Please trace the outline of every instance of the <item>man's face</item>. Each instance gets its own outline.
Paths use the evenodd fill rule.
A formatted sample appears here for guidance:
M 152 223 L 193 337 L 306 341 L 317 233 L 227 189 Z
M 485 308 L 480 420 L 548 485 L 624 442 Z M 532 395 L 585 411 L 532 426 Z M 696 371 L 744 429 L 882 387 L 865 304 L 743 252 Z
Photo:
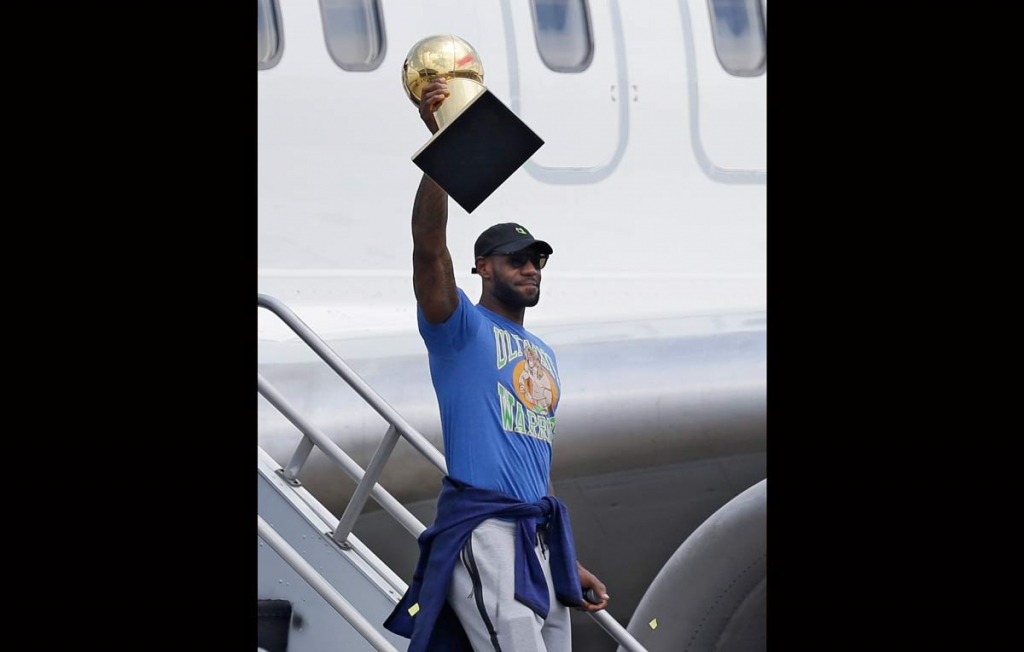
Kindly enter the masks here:
M 536 306 L 540 299 L 541 268 L 546 262 L 546 257 L 532 248 L 528 248 L 514 254 L 496 254 L 489 257 L 492 274 L 492 290 L 494 297 L 510 308 L 515 309 Z

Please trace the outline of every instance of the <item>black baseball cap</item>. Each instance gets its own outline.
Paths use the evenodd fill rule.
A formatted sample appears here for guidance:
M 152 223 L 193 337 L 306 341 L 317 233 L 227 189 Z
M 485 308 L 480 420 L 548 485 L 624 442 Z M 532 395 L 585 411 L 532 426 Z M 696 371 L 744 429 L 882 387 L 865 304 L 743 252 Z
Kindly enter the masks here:
M 516 223 L 501 223 L 490 227 L 481 234 L 476 241 L 474 249 L 474 260 L 479 257 L 484 257 L 497 253 L 512 253 L 531 246 L 536 246 L 537 250 L 549 256 L 553 251 L 552 247 L 545 241 L 535 239 L 524 226 Z M 475 265 L 470 273 L 478 273 Z

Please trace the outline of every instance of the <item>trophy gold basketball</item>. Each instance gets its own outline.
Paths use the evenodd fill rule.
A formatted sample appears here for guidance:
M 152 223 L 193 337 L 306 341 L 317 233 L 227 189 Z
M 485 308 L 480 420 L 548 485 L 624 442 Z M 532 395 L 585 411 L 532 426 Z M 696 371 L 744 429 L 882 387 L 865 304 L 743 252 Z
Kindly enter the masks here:
M 475 48 L 458 36 L 446 34 L 424 38 L 412 47 L 403 65 L 402 79 L 405 92 L 414 105 L 419 106 L 423 88 L 438 77 L 444 77 L 450 94 L 434 113 L 439 129 L 412 158 L 413 162 L 469 214 L 474 210 L 532 156 L 545 143 L 483 85 L 483 65 Z

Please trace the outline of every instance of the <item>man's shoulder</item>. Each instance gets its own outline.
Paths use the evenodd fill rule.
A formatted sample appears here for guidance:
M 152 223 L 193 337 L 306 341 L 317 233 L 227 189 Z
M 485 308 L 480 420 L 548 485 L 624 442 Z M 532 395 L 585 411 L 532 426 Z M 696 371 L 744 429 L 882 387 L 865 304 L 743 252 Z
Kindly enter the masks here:
M 476 307 L 461 288 L 456 287 L 458 301 L 452 313 L 445 321 L 434 324 L 426 321 L 422 306 L 417 301 L 416 309 L 418 320 L 421 326 L 440 326 L 451 322 L 452 317 L 458 313 L 461 309 L 471 309 Z
M 417 314 L 418 330 L 430 353 L 446 354 L 462 350 L 467 343 L 481 338 L 488 322 L 483 310 L 473 303 L 461 288 L 456 287 L 459 300 L 452 313 L 443 322 L 431 323 L 427 321 L 421 306 L 417 306 Z

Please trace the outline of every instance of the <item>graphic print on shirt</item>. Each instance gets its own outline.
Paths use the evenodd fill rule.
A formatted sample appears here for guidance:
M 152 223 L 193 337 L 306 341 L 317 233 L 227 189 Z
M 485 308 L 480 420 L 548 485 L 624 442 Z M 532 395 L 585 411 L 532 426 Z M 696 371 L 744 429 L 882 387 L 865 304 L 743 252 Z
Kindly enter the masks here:
M 558 400 L 558 375 L 550 356 L 539 346 L 496 326 L 494 328 L 497 370 L 512 364 L 511 384 L 515 393 L 509 391 L 504 385 L 498 383 L 498 398 L 501 407 L 502 425 L 505 430 L 537 438 L 550 443 L 555 435 L 555 419 L 554 415 Z
M 554 390 L 550 377 L 542 365 L 536 348 L 528 344 L 524 348 L 525 359 L 519 362 L 513 370 L 513 378 L 518 384 L 518 397 L 530 408 L 540 414 L 550 415 L 553 405 Z

